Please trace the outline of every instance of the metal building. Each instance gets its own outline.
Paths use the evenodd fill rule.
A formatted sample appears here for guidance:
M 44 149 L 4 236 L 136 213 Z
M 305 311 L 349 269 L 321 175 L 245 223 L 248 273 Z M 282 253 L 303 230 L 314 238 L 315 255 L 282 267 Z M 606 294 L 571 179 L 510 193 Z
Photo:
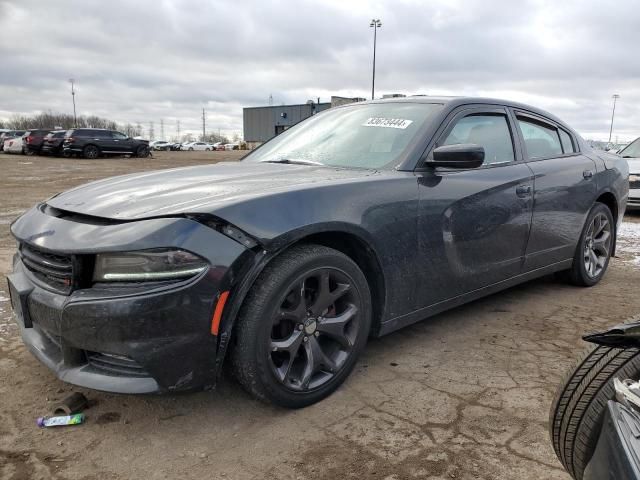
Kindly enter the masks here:
M 272 138 L 292 126 L 312 115 L 336 106 L 351 102 L 365 100 L 357 98 L 332 97 L 332 102 L 320 103 L 310 101 L 304 104 L 275 106 L 251 107 L 243 108 L 243 132 L 245 142 L 252 148 Z

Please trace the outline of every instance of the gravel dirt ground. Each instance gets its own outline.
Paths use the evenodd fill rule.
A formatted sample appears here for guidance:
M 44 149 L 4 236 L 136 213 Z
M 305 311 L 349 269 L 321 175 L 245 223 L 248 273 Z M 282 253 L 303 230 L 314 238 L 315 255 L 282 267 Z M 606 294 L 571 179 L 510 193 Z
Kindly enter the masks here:
M 119 396 L 75 388 L 60 382 L 25 349 L 13 322 L 5 281 L 0 282 L 0 479 L 129 479 L 214 478 L 237 479 L 285 478 L 476 479 L 568 479 L 554 455 L 547 433 L 548 408 L 561 377 L 584 347 L 580 335 L 640 315 L 640 215 L 628 215 L 620 233 L 618 257 L 613 259 L 606 277 L 598 286 L 588 289 L 572 287 L 544 277 L 440 315 L 383 338 L 372 340 L 349 380 L 329 399 L 300 411 L 286 411 L 250 399 L 229 377 L 224 378 L 215 391 L 167 396 Z M 238 159 L 243 152 L 161 152 L 152 159 L 103 159 L 96 161 L 0 155 L 0 277 L 8 272 L 15 245 L 9 233 L 9 223 L 27 208 L 57 192 L 94 179 L 137 171 Z M 73 391 L 81 391 L 92 401 L 84 426 L 38 430 L 34 419 L 48 412 L 53 402 Z

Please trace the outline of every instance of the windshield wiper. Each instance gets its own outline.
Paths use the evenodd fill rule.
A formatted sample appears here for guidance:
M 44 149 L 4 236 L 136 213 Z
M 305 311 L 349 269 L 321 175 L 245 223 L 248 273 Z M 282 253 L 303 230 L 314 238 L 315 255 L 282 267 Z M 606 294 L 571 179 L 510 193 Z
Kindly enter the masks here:
M 289 159 L 284 158 L 280 159 L 266 160 L 260 162 L 262 163 L 270 163 L 289 164 L 312 165 L 324 165 L 324 164 L 316 161 L 300 159 Z

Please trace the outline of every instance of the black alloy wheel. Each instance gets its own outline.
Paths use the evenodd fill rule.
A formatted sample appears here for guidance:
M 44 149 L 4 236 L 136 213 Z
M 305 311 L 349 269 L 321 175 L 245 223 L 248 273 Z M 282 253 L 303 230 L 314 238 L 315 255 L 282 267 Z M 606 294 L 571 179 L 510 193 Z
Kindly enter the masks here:
M 232 360 L 236 377 L 246 390 L 258 398 L 291 408 L 305 407 L 329 395 L 346 379 L 366 343 L 371 323 L 371 302 L 368 284 L 362 272 L 350 258 L 338 251 L 320 245 L 302 245 L 283 253 L 266 267 L 247 296 L 239 315 L 235 332 L 236 344 L 232 351 Z
M 599 212 L 592 218 L 587 231 L 583 251 L 583 259 L 586 273 L 592 278 L 597 278 L 602 272 L 610 255 L 612 240 L 613 239 L 611 223 L 604 213 Z
M 355 290 L 350 284 L 351 280 L 345 273 L 337 269 L 325 267 L 306 272 L 290 284 L 281 304 L 272 320 L 270 343 L 270 366 L 277 379 L 287 388 L 294 391 L 307 391 L 320 387 L 330 380 L 342 367 L 353 349 L 360 325 L 358 316 L 360 301 Z
M 616 233 L 614 219 L 609 207 L 601 203 L 595 203 L 588 215 L 581 236 L 576 249 L 571 269 L 561 273 L 561 277 L 563 276 L 576 286 L 593 286 L 601 280 L 607 269 L 613 249 Z
M 100 153 L 99 148 L 93 145 L 89 145 L 84 148 L 83 153 L 84 157 L 88 159 L 97 159 Z

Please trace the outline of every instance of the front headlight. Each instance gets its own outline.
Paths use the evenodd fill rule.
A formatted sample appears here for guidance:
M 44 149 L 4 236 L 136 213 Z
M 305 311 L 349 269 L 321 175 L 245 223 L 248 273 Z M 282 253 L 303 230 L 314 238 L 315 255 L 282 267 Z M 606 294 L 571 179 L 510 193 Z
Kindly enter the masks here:
M 136 282 L 141 281 L 158 281 L 180 279 L 191 277 L 205 270 L 208 265 L 205 260 L 191 253 L 181 250 L 147 250 L 145 251 L 107 253 L 96 255 L 95 265 L 93 277 L 93 282 L 126 281 Z

